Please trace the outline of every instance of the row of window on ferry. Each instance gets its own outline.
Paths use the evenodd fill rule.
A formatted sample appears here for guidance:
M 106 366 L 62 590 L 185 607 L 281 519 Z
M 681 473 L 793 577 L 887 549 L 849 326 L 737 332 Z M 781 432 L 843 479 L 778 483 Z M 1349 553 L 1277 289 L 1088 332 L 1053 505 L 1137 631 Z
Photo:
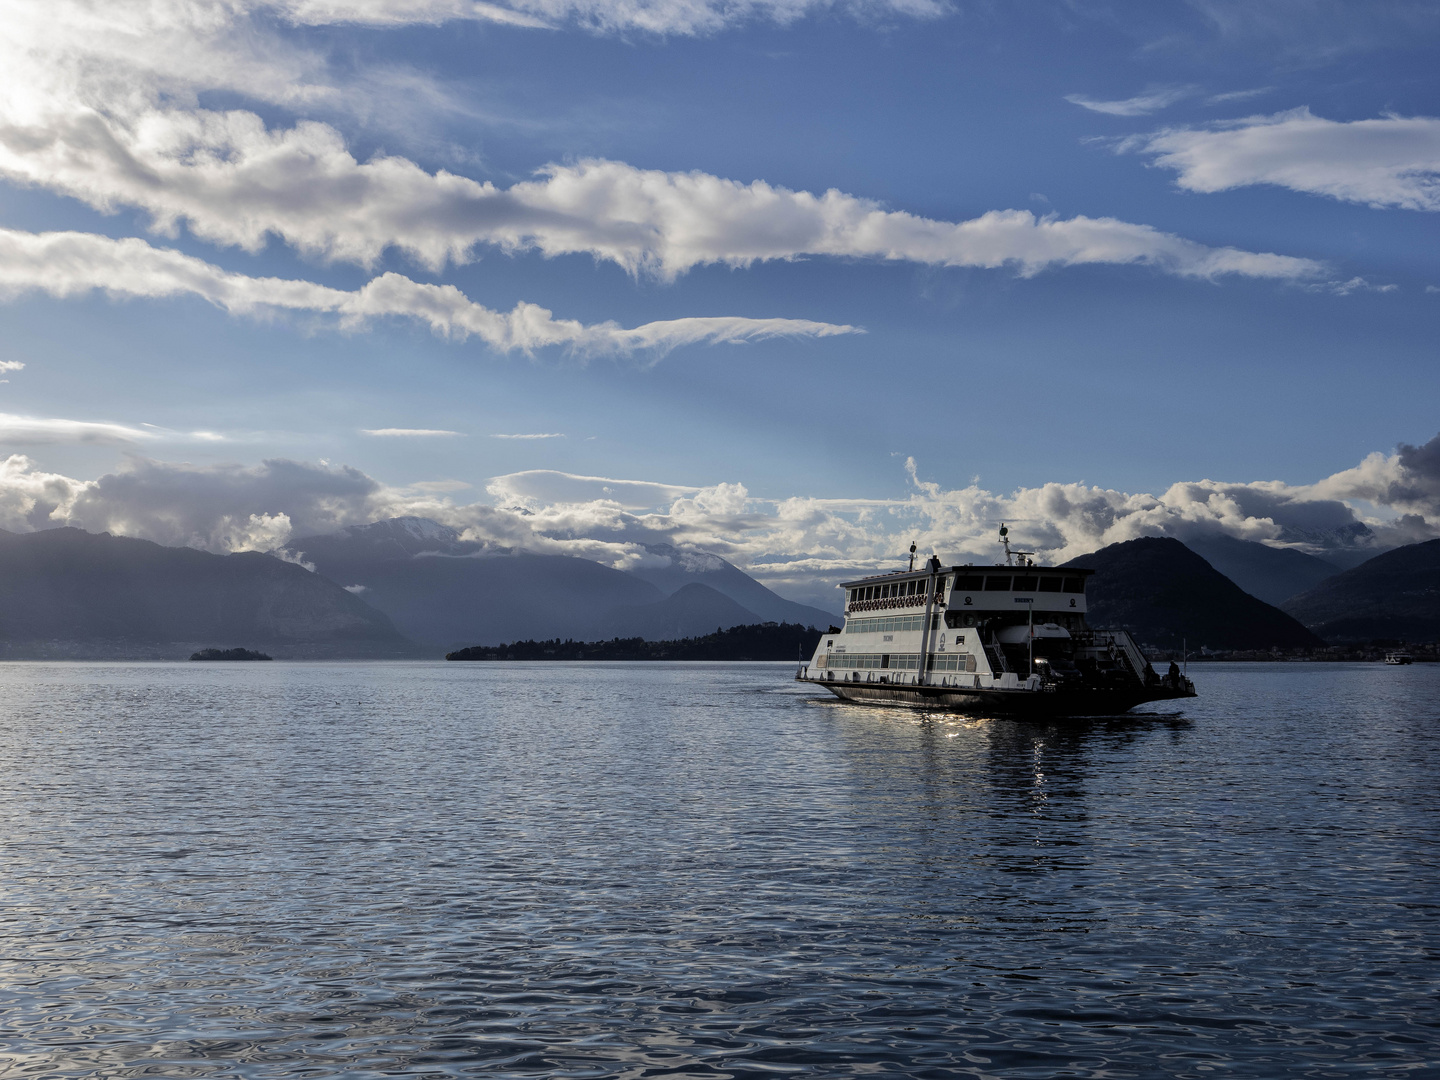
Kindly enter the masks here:
M 1083 594 L 1085 589 L 1085 577 L 1076 575 L 957 575 L 954 584 L 955 591 L 970 593 L 984 591 L 1057 592 Z M 923 578 L 857 588 L 849 591 L 848 602 L 857 602 L 923 593 L 926 583 Z M 937 584 L 942 595 L 949 578 L 941 578 Z

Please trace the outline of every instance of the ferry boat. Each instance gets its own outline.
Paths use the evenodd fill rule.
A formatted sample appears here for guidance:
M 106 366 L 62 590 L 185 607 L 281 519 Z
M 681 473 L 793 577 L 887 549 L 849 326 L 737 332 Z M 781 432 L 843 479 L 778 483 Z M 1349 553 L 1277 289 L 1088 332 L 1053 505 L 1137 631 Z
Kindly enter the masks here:
M 1387 653 L 1384 658 L 1384 663 L 1388 665 L 1397 666 L 1413 664 L 1414 660 L 1413 656 L 1404 650 L 1396 650 Z
M 934 555 L 917 571 L 912 543 L 909 569 L 845 582 L 845 621 L 841 631 L 822 637 L 811 660 L 801 663 L 796 679 L 822 686 L 843 700 L 866 703 L 889 703 L 988 715 L 1073 716 L 1119 714 L 1145 702 L 1197 696 L 1193 685 L 1173 663 L 1165 677 L 1156 672 L 1126 630 L 1092 630 L 1086 622 L 1087 589 L 1093 570 L 1036 565 L 1030 552 L 1011 551 L 1006 526 L 1000 526 L 1004 564 L 943 566 Z

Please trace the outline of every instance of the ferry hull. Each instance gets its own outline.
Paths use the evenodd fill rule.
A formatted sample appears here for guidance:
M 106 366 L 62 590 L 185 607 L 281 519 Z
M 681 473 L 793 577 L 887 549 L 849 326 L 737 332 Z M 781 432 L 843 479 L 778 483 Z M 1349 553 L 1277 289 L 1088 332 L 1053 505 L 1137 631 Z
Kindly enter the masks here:
M 965 689 L 953 687 L 885 685 L 829 682 L 804 679 L 831 692 L 840 699 L 856 703 L 898 705 L 973 715 L 1038 717 L 1074 717 L 1121 714 L 1139 705 L 1153 701 L 1196 697 L 1195 691 L 1162 686 L 1106 689 L 1094 688 L 1050 691 L 982 689 Z

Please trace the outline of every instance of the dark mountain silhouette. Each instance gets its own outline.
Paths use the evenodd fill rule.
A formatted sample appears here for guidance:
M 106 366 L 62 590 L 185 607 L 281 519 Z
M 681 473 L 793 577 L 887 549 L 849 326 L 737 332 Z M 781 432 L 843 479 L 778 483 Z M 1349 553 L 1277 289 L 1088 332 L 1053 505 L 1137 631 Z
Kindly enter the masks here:
M 1395 638 L 1413 641 L 1440 641 L 1440 539 L 1393 549 L 1326 581 L 1283 604 L 1285 610 L 1322 637 L 1338 643 L 1376 638 Z
M 705 585 L 759 616 L 762 621 L 787 622 L 823 628 L 840 621 L 839 616 L 821 609 L 784 599 L 721 557 L 707 552 L 688 552 L 667 544 L 646 545 L 647 552 L 669 561 L 665 565 L 636 568 L 628 572 L 657 586 L 667 594 L 673 594 L 692 582 Z
M 324 576 L 354 590 L 414 639 L 445 649 L 523 639 L 641 637 L 655 641 L 712 632 L 717 628 L 766 621 L 831 622 L 827 613 L 783 600 L 723 560 L 702 554 L 692 555 L 666 547 L 653 551 L 672 562 L 649 569 L 655 581 L 581 558 L 496 551 L 460 538 L 457 531 L 424 518 L 399 518 L 292 541 L 284 548 L 289 558 L 302 558 Z M 766 609 L 761 612 L 735 600 L 731 594 L 752 596 Z
M 1271 605 L 1279 606 L 1289 598 L 1314 587 L 1324 580 L 1341 572 L 1339 565 L 1294 549 L 1276 549 L 1261 543 L 1221 535 L 1185 541 L 1186 546 L 1206 560 L 1213 567 L 1247 592 Z
M 329 580 L 265 554 L 252 552 L 222 556 L 185 548 L 169 548 L 147 541 L 63 528 L 26 534 L 0 533 L 0 642 L 5 656 L 183 658 L 204 646 L 262 646 L 283 656 L 414 656 L 416 648 L 399 634 L 388 618 Z
M 1321 646 L 1322 642 L 1295 619 L 1244 591 L 1181 542 L 1172 538 L 1143 538 L 1109 546 L 1063 565 L 1096 570 L 1087 588 L 1088 622 L 1096 628 L 1125 627 L 1141 642 L 1173 650 L 1186 641 L 1191 649 L 1284 649 Z

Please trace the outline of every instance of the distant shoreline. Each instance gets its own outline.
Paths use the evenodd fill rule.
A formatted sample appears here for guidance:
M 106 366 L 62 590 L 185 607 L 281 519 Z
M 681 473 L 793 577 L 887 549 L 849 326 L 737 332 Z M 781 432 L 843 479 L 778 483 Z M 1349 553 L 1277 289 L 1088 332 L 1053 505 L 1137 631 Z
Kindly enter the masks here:
M 763 623 L 716 630 L 715 634 L 667 641 L 647 641 L 642 638 L 617 638 L 606 641 L 584 642 L 571 639 L 529 640 L 493 646 L 474 646 L 445 654 L 446 661 L 484 662 L 489 661 L 651 661 L 670 660 L 742 662 L 749 661 L 796 661 L 811 657 L 825 631 L 796 624 Z

